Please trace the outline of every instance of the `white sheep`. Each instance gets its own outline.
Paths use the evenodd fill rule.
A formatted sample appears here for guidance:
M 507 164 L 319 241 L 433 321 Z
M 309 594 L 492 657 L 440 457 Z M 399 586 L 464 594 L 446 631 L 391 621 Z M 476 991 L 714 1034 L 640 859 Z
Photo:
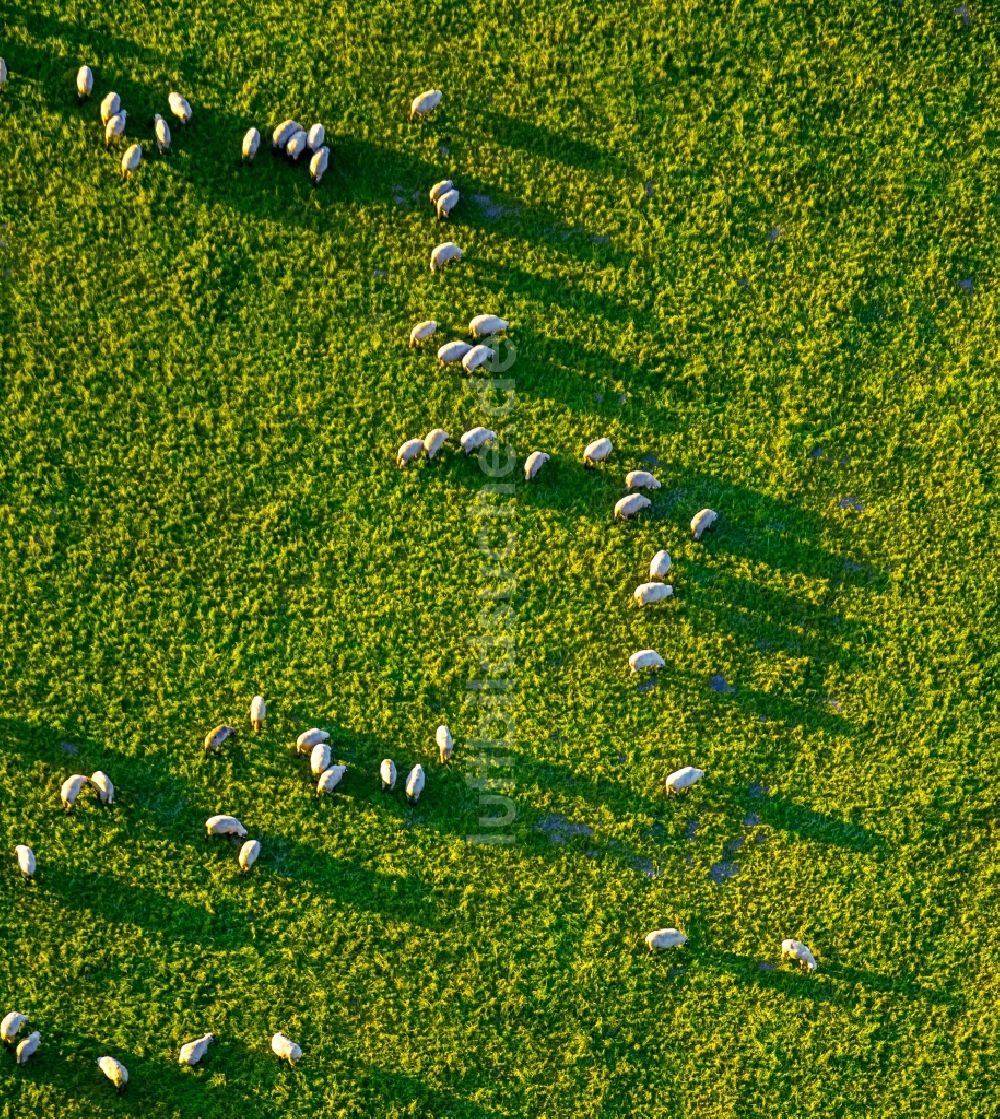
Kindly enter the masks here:
M 435 183 L 429 191 L 429 198 L 432 205 L 436 207 L 439 199 L 446 194 L 454 189 L 454 184 L 452 180 L 448 179 Z
M 302 1053 L 300 1046 L 292 1041 L 282 1033 L 278 1032 L 271 1038 L 271 1047 L 274 1054 L 281 1060 L 287 1060 L 290 1066 L 294 1067 L 301 1057 Z
M 190 121 L 192 117 L 192 110 L 188 101 L 176 91 L 171 91 L 168 96 L 168 103 L 171 111 L 183 125 L 187 125 Z
M 6 83 L 8 79 L 8 71 L 6 63 L 4 59 L 0 56 L 0 88 L 2 88 Z
M 630 655 L 628 661 L 630 669 L 634 674 L 646 669 L 659 669 L 665 667 L 665 662 L 659 653 L 652 649 L 638 650 Z
M 443 269 L 446 265 L 455 260 L 461 259 L 463 252 L 455 242 L 443 242 L 432 250 L 430 262 L 430 269 L 432 273 Z
M 603 461 L 613 452 L 613 445 L 610 439 L 606 438 L 601 438 L 588 444 L 583 453 L 583 462 L 584 466 L 592 467 L 598 463 Z
M 460 442 L 463 452 L 468 455 L 475 451 L 486 442 L 498 440 L 497 433 L 484 427 L 476 427 L 462 434 Z
M 22 844 L 17 844 L 14 849 L 18 864 L 20 870 L 25 884 L 31 881 L 36 869 L 36 859 L 32 850 L 29 846 Z
M 465 371 L 470 374 L 483 365 L 497 356 L 496 351 L 485 345 L 480 344 L 472 347 L 462 358 L 462 365 Z
M 630 472 L 626 475 L 625 482 L 626 488 L 631 490 L 644 488 L 657 490 L 661 488 L 661 484 L 659 480 L 649 472 L 640 470 Z
M 418 347 L 420 343 L 431 337 L 438 329 L 438 322 L 434 320 L 428 320 L 417 323 L 410 332 L 408 343 L 408 348 L 414 348 Z
M 434 428 L 425 436 L 423 442 L 426 455 L 428 459 L 432 459 L 440 450 L 443 445 L 450 439 L 449 433 L 445 430 L 440 428 Z
M 672 796 L 694 785 L 705 776 L 705 771 L 691 766 L 687 766 L 671 773 L 665 778 L 665 791 L 668 796 Z
M 325 126 L 321 123 L 314 123 L 308 131 L 307 138 L 308 146 L 311 151 L 317 152 L 324 146 L 325 140 Z
M 114 91 L 110 91 L 101 102 L 100 110 L 102 125 L 106 126 L 111 118 L 120 112 L 121 104 L 120 96 Z
M 198 1064 L 206 1054 L 208 1047 L 215 1039 L 215 1034 L 207 1033 L 198 1039 L 184 1043 L 180 1048 L 179 1059 L 179 1065 L 192 1067 Z
M 105 137 L 106 147 L 110 147 L 111 141 L 117 139 L 124 134 L 127 120 L 127 111 L 123 110 L 111 117 L 107 122 L 105 128 Z
M 41 1039 L 41 1035 L 39 1031 L 34 1031 L 19 1043 L 16 1050 L 16 1063 L 19 1065 L 25 1065 L 30 1057 L 35 1053 L 39 1046 Z
M 332 794 L 343 778 L 348 768 L 344 765 L 338 764 L 328 768 L 320 775 L 316 789 L 316 797 L 326 794 Z
M 90 780 L 97 790 L 100 803 L 105 806 L 111 806 L 114 802 L 114 786 L 107 774 L 99 770 L 91 775 Z
M 442 90 L 427 90 L 416 97 L 411 101 L 410 114 L 410 120 L 429 113 L 436 109 L 440 102 L 443 95 Z
M 314 152 L 310 160 L 309 167 L 310 176 L 314 186 L 318 186 L 322 179 L 328 167 L 329 162 L 330 148 L 323 146 Z
M 126 149 L 121 162 L 122 176 L 123 180 L 129 179 L 137 169 L 141 161 L 143 149 L 140 144 L 132 144 Z
M 443 724 L 437 728 L 436 735 L 436 741 L 439 751 L 440 762 L 444 764 L 450 761 L 453 756 L 454 749 L 453 744 L 453 739 L 449 727 Z
M 291 136 L 285 147 L 285 153 L 292 162 L 297 162 L 300 157 L 307 148 L 308 144 L 308 135 L 304 130 L 300 130 Z
M 318 744 L 313 747 L 310 757 L 310 768 L 313 775 L 317 777 L 323 773 L 330 767 L 331 753 L 331 748 L 328 742 Z
M 221 724 L 212 729 L 205 737 L 204 742 L 204 750 L 206 753 L 219 751 L 226 740 L 237 733 L 236 729 L 230 725 Z
M 245 839 L 247 834 L 246 830 L 237 818 L 227 815 L 215 815 L 206 820 L 205 827 L 205 837 L 206 841 L 212 836 L 224 835 L 229 836 L 234 836 L 240 839 Z
M 255 127 L 251 127 L 244 135 L 241 148 L 243 160 L 252 161 L 257 153 L 261 140 L 261 132 Z
M 259 841 L 255 840 L 246 840 L 241 847 L 238 858 L 239 865 L 242 873 L 246 874 L 256 861 L 260 853 L 261 845 Z
M 804 944 L 793 938 L 782 940 L 781 949 L 781 959 L 791 958 L 798 960 L 801 970 L 812 971 L 817 970 L 817 962 L 811 950 Z
M 88 65 L 82 65 L 78 70 L 76 77 L 76 84 L 78 99 L 81 102 L 90 96 L 93 86 L 93 75 L 91 69 Z
M 439 197 L 436 204 L 436 208 L 438 220 L 444 220 L 448 218 L 460 199 L 460 191 L 453 189 L 446 192 Z
M 626 521 L 643 510 L 650 507 L 652 503 L 650 499 L 640 494 L 630 494 L 618 500 L 614 508 L 614 519 Z
M 660 582 L 647 582 L 639 585 L 632 596 L 638 605 L 645 606 L 662 602 L 673 594 L 673 589 L 671 585 Z
M 257 694 L 252 700 L 250 706 L 250 719 L 255 733 L 261 733 L 266 716 L 266 702 L 263 696 Z
M 99 1069 L 114 1085 L 116 1089 L 116 1094 L 120 1096 L 124 1091 L 128 1081 L 128 1071 L 122 1063 L 112 1056 L 106 1055 L 99 1058 L 97 1062 Z
M 645 935 L 644 942 L 650 952 L 660 949 L 665 949 L 683 946 L 687 941 L 686 935 L 673 927 L 654 930 Z
M 441 346 L 437 352 L 440 368 L 449 362 L 459 361 L 472 349 L 471 345 L 463 341 L 454 341 Z
M 328 741 L 331 738 L 329 733 L 315 727 L 306 731 L 299 735 L 296 741 L 296 745 L 300 752 L 307 754 L 311 752 L 312 747 L 319 743 Z
M 526 460 L 524 466 L 524 476 L 526 481 L 532 480 L 537 474 L 541 467 L 550 461 L 550 457 L 546 452 L 535 451 L 530 454 Z
M 407 465 L 424 451 L 424 440 L 416 438 L 405 441 L 398 450 L 396 456 L 396 463 L 401 469 Z
M 422 766 L 418 763 L 413 768 L 408 775 L 406 780 L 405 787 L 406 797 L 409 804 L 414 806 L 417 802 L 425 785 L 425 774 Z
M 165 151 L 170 149 L 171 143 L 171 135 L 168 122 L 159 114 L 154 114 L 154 132 L 158 150 L 161 154 Z
M 700 541 L 703 533 L 713 525 L 719 516 L 715 511 L 706 508 L 699 511 L 692 519 L 690 526 L 692 536 L 695 541 Z
M 649 573 L 651 579 L 664 579 L 671 569 L 672 565 L 672 560 L 669 554 L 664 550 L 659 550 L 654 556 L 650 563 Z
M 301 131 L 301 125 L 297 122 L 293 120 L 286 120 L 274 128 L 272 135 L 272 149 L 276 151 L 284 151 L 291 137 Z
M 386 789 L 393 790 L 397 779 L 397 772 L 395 764 L 391 758 L 386 758 L 381 762 L 379 771 L 381 784 L 381 791 L 384 793 Z
M 474 338 L 486 336 L 492 336 L 507 331 L 509 327 L 509 322 L 493 314 L 482 314 L 474 317 L 469 324 L 469 333 Z
M 0 1038 L 6 1048 L 12 1049 L 15 1037 L 28 1020 L 27 1016 L 16 1012 L 9 1012 L 0 1023 Z
M 72 811 L 79 793 L 90 780 L 86 775 L 73 774 L 63 782 L 61 788 L 61 799 L 62 807 L 68 811 Z

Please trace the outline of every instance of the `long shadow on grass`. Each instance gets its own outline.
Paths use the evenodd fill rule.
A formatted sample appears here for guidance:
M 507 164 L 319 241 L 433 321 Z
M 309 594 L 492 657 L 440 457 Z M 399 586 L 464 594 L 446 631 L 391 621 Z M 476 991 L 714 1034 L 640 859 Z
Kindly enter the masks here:
M 519 148 L 536 157 L 555 161 L 590 171 L 596 168 L 603 169 L 636 185 L 640 183 L 640 174 L 636 167 L 606 146 L 600 146 L 568 133 L 558 133 L 538 123 L 518 119 L 504 113 L 491 111 L 483 116 L 482 123 L 502 148 Z
M 748 800 L 745 792 L 733 795 L 740 807 L 756 816 L 762 824 L 775 830 L 789 833 L 800 839 L 819 844 L 826 844 L 865 854 L 884 853 L 888 848 L 887 840 L 878 833 L 861 825 L 842 820 L 780 796 L 765 796 Z

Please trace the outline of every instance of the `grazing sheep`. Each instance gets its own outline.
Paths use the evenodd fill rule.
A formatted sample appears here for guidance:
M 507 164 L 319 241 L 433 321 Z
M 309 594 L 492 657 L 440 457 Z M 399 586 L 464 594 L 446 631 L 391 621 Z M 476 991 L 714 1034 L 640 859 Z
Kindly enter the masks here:
M 463 341 L 453 341 L 440 347 L 437 352 L 440 368 L 449 362 L 459 361 L 472 349 L 471 345 Z
M 714 524 L 718 517 L 717 513 L 710 509 L 701 509 L 692 519 L 690 526 L 692 536 L 695 541 L 700 541 L 702 534 Z
M 247 840 L 241 847 L 238 858 L 240 868 L 242 873 L 246 874 L 256 861 L 260 853 L 261 845 L 259 841 L 255 840 Z
M 331 753 L 331 749 L 329 743 L 319 743 L 313 747 L 310 757 L 310 766 L 312 774 L 317 777 L 323 773 L 330 767 Z
M 642 494 L 631 494 L 618 500 L 614 508 L 614 519 L 626 521 L 631 517 L 651 506 L 652 502 Z
M 673 595 L 673 589 L 671 585 L 660 582 L 646 582 L 638 586 L 633 595 L 634 599 L 640 606 L 644 606 L 658 603 Z
M 384 793 L 386 789 L 393 790 L 397 779 L 397 772 L 395 764 L 391 758 L 386 758 L 381 762 L 379 771 L 381 783 L 381 791 Z
M 219 751 L 226 740 L 237 733 L 236 729 L 231 726 L 222 724 L 217 726 L 207 734 L 204 740 L 204 750 L 206 753 Z
M 687 941 L 687 936 L 675 928 L 660 928 L 650 932 L 644 937 L 644 941 L 650 952 L 657 950 L 683 946 Z
M 276 126 L 272 134 L 272 148 L 275 152 L 280 151 L 284 151 L 291 137 L 301 131 L 301 125 L 297 122 L 293 120 L 287 120 Z
M 114 786 L 107 774 L 102 771 L 97 771 L 91 775 L 90 780 L 97 790 L 100 803 L 105 806 L 111 806 L 114 802 Z
M 256 127 L 251 127 L 245 134 L 242 141 L 242 158 L 246 161 L 252 161 L 257 153 L 261 140 L 261 135 L 259 131 Z
M 105 129 L 105 135 L 106 147 L 110 146 L 111 141 L 117 139 L 124 134 L 127 118 L 127 112 L 123 110 L 110 118 L 106 124 Z
M 308 146 L 308 135 L 304 130 L 300 130 L 291 136 L 285 147 L 286 156 L 293 162 L 297 162 L 300 157 Z
M 138 167 L 140 163 L 142 155 L 142 147 L 138 144 L 132 144 L 126 150 L 122 158 L 121 164 L 123 181 L 131 177 Z
M 85 775 L 79 774 L 74 774 L 65 780 L 61 787 L 61 799 L 62 807 L 68 811 L 72 811 L 79 793 L 88 782 L 89 778 Z
M 672 561 L 670 555 L 664 550 L 660 550 L 655 554 L 650 563 L 649 573 L 651 579 L 664 579 L 669 572 L 672 566 Z
M 524 476 L 526 481 L 532 480 L 543 466 L 550 460 L 550 456 L 546 452 L 535 451 L 530 454 L 526 460 L 524 466 Z
M 495 315 L 489 314 L 483 314 L 474 317 L 469 324 L 469 332 L 473 338 L 496 335 L 509 329 L 509 322 Z
M 316 797 L 326 794 L 332 794 L 343 778 L 347 770 L 347 766 L 338 764 L 330 767 L 323 771 L 319 778 L 316 789 Z
M 296 745 L 300 752 L 306 754 L 311 752 L 312 747 L 320 743 L 328 741 L 330 737 L 329 733 L 315 727 L 299 735 L 296 741 Z
M 450 437 L 448 432 L 440 428 L 433 428 L 425 437 L 423 443 L 427 458 L 432 459 Z
M 82 65 L 78 70 L 76 77 L 76 84 L 78 101 L 82 102 L 88 98 L 93 88 L 93 75 L 90 67 L 86 65 Z
M 817 962 L 812 952 L 807 946 L 795 939 L 791 938 L 782 940 L 781 949 L 781 959 L 791 958 L 798 960 L 801 970 L 813 971 L 817 970 Z
M 646 669 L 659 669 L 664 667 L 665 663 L 661 655 L 655 651 L 650 649 L 636 651 L 630 655 L 628 661 L 630 668 L 634 674 Z
M 650 472 L 638 470 L 633 471 L 626 475 L 625 482 L 626 488 L 631 490 L 644 488 L 657 490 L 661 488 L 661 483 Z
M 583 453 L 583 462 L 584 466 L 591 467 L 604 460 L 613 452 L 613 445 L 610 439 L 604 438 L 600 438 L 587 445 Z
M 299 1045 L 293 1042 L 282 1033 L 278 1032 L 272 1037 L 271 1044 L 272 1051 L 281 1060 L 287 1060 L 290 1066 L 294 1067 L 301 1057 L 301 1049 Z
M 396 464 L 401 468 L 405 467 L 408 463 L 419 456 L 424 450 L 424 443 L 422 439 L 410 439 L 403 443 L 397 451 L 396 460 Z
M 480 344 L 473 347 L 462 357 L 462 365 L 465 371 L 470 374 L 483 365 L 497 356 L 496 351 L 485 345 Z
M 228 815 L 216 815 L 209 818 L 205 824 L 205 837 L 206 841 L 212 836 L 225 835 L 245 839 L 247 834 L 246 830 L 238 819 Z
M 208 1047 L 215 1039 L 215 1034 L 207 1033 L 200 1038 L 183 1044 L 180 1049 L 179 1060 L 179 1065 L 192 1067 L 198 1064 L 206 1054 Z
M 443 95 L 441 90 L 428 90 L 415 97 L 411 103 L 410 112 L 410 120 L 429 113 L 436 109 L 440 102 Z
M 266 703 L 263 696 L 259 695 L 252 698 L 250 706 L 250 719 L 255 733 L 261 733 L 266 716 Z
M 448 179 L 434 184 L 430 190 L 429 197 L 431 204 L 436 207 L 440 197 L 454 189 L 454 184 L 452 180 Z
M 9 1012 L 0 1023 L 0 1038 L 7 1049 L 13 1049 L 13 1044 L 17 1034 L 28 1021 L 27 1016 L 16 1012 Z
M 19 1043 L 16 1050 L 16 1063 L 19 1065 L 25 1065 L 30 1057 L 35 1053 L 39 1046 L 41 1039 L 41 1035 L 39 1031 L 34 1031 Z
M 407 802 L 411 805 L 415 805 L 421 794 L 425 784 L 425 774 L 421 764 L 416 764 L 407 776 L 405 787 Z
M 187 125 L 190 121 L 192 116 L 192 110 L 190 104 L 185 98 L 175 91 L 171 91 L 168 96 L 168 103 L 171 111 L 183 125 Z
M 696 784 L 705 775 L 705 771 L 694 767 L 688 766 L 673 772 L 665 778 L 665 791 L 668 796 L 676 795 L 680 791 Z
M 460 444 L 464 453 L 468 455 L 472 453 L 485 443 L 489 441 L 496 441 L 498 437 L 495 432 L 484 427 L 476 427 L 464 433 L 461 438 Z
M 122 1063 L 112 1056 L 106 1055 L 98 1059 L 97 1064 L 101 1071 L 114 1085 L 116 1089 L 116 1094 L 120 1096 L 124 1091 L 128 1081 L 128 1071 Z
M 171 143 L 171 135 L 168 123 L 160 114 L 154 114 L 154 132 L 158 150 L 161 154 L 165 151 L 170 149 Z
M 452 261 L 460 259 L 463 254 L 458 245 L 453 242 L 444 242 L 435 247 L 432 251 L 430 262 L 430 269 L 431 273 L 441 270 Z
M 100 109 L 102 125 L 106 126 L 112 117 L 119 114 L 121 106 L 120 96 L 116 92 L 112 91 L 105 96 L 101 103 Z
M 35 873 L 36 867 L 36 859 L 32 849 L 28 846 L 23 844 L 19 844 L 14 848 L 17 859 L 18 865 L 25 883 L 29 883 Z
M 308 131 L 307 138 L 308 147 L 313 152 L 317 152 L 324 146 L 325 140 L 325 126 L 321 123 L 314 123 Z
M 450 761 L 454 752 L 452 735 L 448 726 L 442 724 L 437 728 L 436 735 L 436 740 L 439 750 L 440 763 L 444 764 Z
M 2 88 L 6 83 L 8 79 L 8 71 L 6 63 L 4 59 L 0 56 L 0 88 Z
M 431 337 L 436 331 L 439 325 L 437 321 L 433 320 L 427 320 L 418 323 L 412 329 L 409 336 L 408 347 L 415 348 L 422 342 Z
M 458 203 L 460 199 L 460 191 L 453 189 L 441 195 L 438 199 L 436 205 L 437 216 L 439 221 L 447 219 L 452 211 Z
M 310 160 L 309 167 L 310 176 L 314 186 L 318 186 L 322 179 L 328 167 L 330 150 L 327 146 L 322 146 L 313 154 Z

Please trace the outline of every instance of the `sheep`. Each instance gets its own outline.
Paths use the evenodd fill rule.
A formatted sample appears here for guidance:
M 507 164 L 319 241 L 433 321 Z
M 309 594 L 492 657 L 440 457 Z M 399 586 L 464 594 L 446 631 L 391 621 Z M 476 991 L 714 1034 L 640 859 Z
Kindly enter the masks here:
M 649 569 L 650 579 L 664 579 L 669 572 L 672 566 L 672 561 L 670 555 L 664 550 L 659 550 L 651 560 Z
M 97 1064 L 102 1073 L 113 1083 L 116 1089 L 116 1095 L 120 1096 L 124 1091 L 128 1081 L 128 1071 L 122 1063 L 112 1056 L 104 1055 L 98 1059 Z
M 332 794 L 343 778 L 348 768 L 344 765 L 339 764 L 330 767 L 323 771 L 319 778 L 316 788 L 316 797 L 326 794 Z
M 297 162 L 300 157 L 307 147 L 308 143 L 308 138 L 307 134 L 304 130 L 300 130 L 291 136 L 286 145 L 285 150 L 286 156 L 293 162 Z
M 210 1044 L 215 1040 L 215 1034 L 207 1033 L 198 1039 L 184 1043 L 180 1048 L 179 1059 L 179 1065 L 192 1067 L 198 1064 L 204 1057 Z
M 470 374 L 483 365 L 497 356 L 496 351 L 485 345 L 476 345 L 469 350 L 462 358 L 462 365 L 465 371 Z
M 168 122 L 159 114 L 154 114 L 154 132 L 158 150 L 161 154 L 165 151 L 170 149 L 171 143 L 171 135 Z
M 278 1032 L 271 1038 L 271 1047 L 274 1054 L 281 1060 L 287 1060 L 290 1066 L 294 1067 L 302 1055 L 300 1046 L 293 1042 L 282 1033 Z
M 423 442 L 426 455 L 428 459 L 431 459 L 438 453 L 445 442 L 449 441 L 450 437 L 448 432 L 440 428 L 434 428 L 425 436 Z
M 79 793 L 90 780 L 86 775 L 74 774 L 65 780 L 61 787 L 61 799 L 62 807 L 67 811 L 72 811 Z
M 250 706 L 250 719 L 255 733 L 261 733 L 266 716 L 266 702 L 263 696 L 257 694 L 252 700 Z
M 447 219 L 452 211 L 458 203 L 460 199 L 460 191 L 453 189 L 443 194 L 438 198 L 436 206 L 437 216 L 439 221 Z
M 630 655 L 628 661 L 630 669 L 634 674 L 646 669 L 659 669 L 664 667 L 665 663 L 660 654 L 651 649 L 637 651 Z
M 321 123 L 314 123 L 308 131 L 307 138 L 308 147 L 313 152 L 317 152 L 324 146 L 325 138 L 325 126 Z
M 205 753 L 215 752 L 219 751 L 226 740 L 237 733 L 236 728 L 223 724 L 217 726 L 206 735 L 204 741 L 204 749 Z
M 246 874 L 256 861 L 260 853 L 261 845 L 259 841 L 255 840 L 248 840 L 241 845 L 238 860 L 242 874 Z
M 683 946 L 687 941 L 686 935 L 673 927 L 654 930 L 645 935 L 644 942 L 651 953 L 656 950 Z
M 671 585 L 660 582 L 648 582 L 638 585 L 632 596 L 638 605 L 643 606 L 659 603 L 673 594 L 673 589 Z
M 546 452 L 535 451 L 530 454 L 526 460 L 524 466 L 524 476 L 526 481 L 532 480 L 543 466 L 550 461 L 550 457 Z
M 476 427 L 464 433 L 461 438 L 460 444 L 464 453 L 468 455 L 472 453 L 485 443 L 491 441 L 496 441 L 498 437 L 495 431 L 482 427 Z
M 309 171 L 312 182 L 314 186 L 318 186 L 322 179 L 328 167 L 330 150 L 327 146 L 322 146 L 312 155 L 309 165 Z
M 9 1012 L 0 1023 L 0 1039 L 8 1050 L 13 1049 L 15 1037 L 28 1020 L 27 1016 L 16 1012 Z
M 593 467 L 598 463 L 603 461 L 613 452 L 613 445 L 610 439 L 605 438 L 601 438 L 588 444 L 583 453 L 583 464 L 587 467 Z
M 429 191 L 429 198 L 432 205 L 436 207 L 439 199 L 441 197 L 454 189 L 454 184 L 452 180 L 448 179 L 435 183 Z
M 718 518 L 718 514 L 714 511 L 710 509 L 702 509 L 693 517 L 690 526 L 692 536 L 695 541 L 700 541 L 703 533 L 713 525 Z
M 801 969 L 811 972 L 817 970 L 817 962 L 811 950 L 804 944 L 793 938 L 782 940 L 781 949 L 781 959 L 791 958 L 798 960 Z
M 18 864 L 24 883 L 28 885 L 36 871 L 36 859 L 32 850 L 29 846 L 22 844 L 17 844 L 14 849 Z
M 105 806 L 111 806 L 114 802 L 114 786 L 107 774 L 102 771 L 97 771 L 90 776 L 90 781 L 96 789 L 100 803 Z
M 227 815 L 215 815 L 206 820 L 205 827 L 205 838 L 206 842 L 210 837 L 221 835 L 234 836 L 240 839 L 245 839 L 247 834 L 246 830 L 237 818 Z
M 296 745 L 300 753 L 309 754 L 313 746 L 320 743 L 328 741 L 330 737 L 329 733 L 315 727 L 299 735 L 296 741 Z
M 310 766 L 312 774 L 317 777 L 323 773 L 330 767 L 331 753 L 331 749 L 329 743 L 318 743 L 313 747 L 310 757 Z
M 431 273 L 441 270 L 452 261 L 461 259 L 463 252 L 455 242 L 444 242 L 435 247 L 432 251 L 430 262 L 430 269 Z
M 461 360 L 473 347 L 464 341 L 453 341 L 440 347 L 437 352 L 439 367 L 443 367 L 448 363 Z
M 422 116 L 431 112 L 438 107 L 443 95 L 442 90 L 428 90 L 415 97 L 411 103 L 409 120 L 413 121 L 417 116 Z
M 102 126 L 106 126 L 112 117 L 119 114 L 121 106 L 120 96 L 114 91 L 110 91 L 101 102 L 100 110 Z
M 386 789 L 393 790 L 397 779 L 397 771 L 394 761 L 390 758 L 386 758 L 381 762 L 379 771 L 381 783 L 381 791 L 384 793 Z
M 192 117 L 192 110 L 190 104 L 185 98 L 175 91 L 171 91 L 168 96 L 168 103 L 171 111 L 185 127 L 190 121 Z
M 665 793 L 669 796 L 677 795 L 682 790 L 691 787 L 703 778 L 706 772 L 695 767 L 687 766 L 671 773 L 665 778 Z
M 284 151 L 291 137 L 301 131 L 301 125 L 297 122 L 293 120 L 287 120 L 276 126 L 272 134 L 272 150 L 276 153 L 280 151 Z
M 440 763 L 445 764 L 451 760 L 454 751 L 453 744 L 453 739 L 450 730 L 447 725 L 442 724 L 437 728 L 436 735 L 436 740 L 439 751 Z
M 410 333 L 408 343 L 408 348 L 417 348 L 419 344 L 432 336 L 437 330 L 439 323 L 434 320 L 427 320 L 418 323 L 413 327 Z
M 657 490 L 661 488 L 661 483 L 650 472 L 638 470 L 630 472 L 626 475 L 625 482 L 626 488 L 630 490 L 644 488 Z
M 132 144 L 126 150 L 122 158 L 121 164 L 123 181 L 131 177 L 138 167 L 140 163 L 142 155 L 142 148 L 140 144 Z
M 261 135 L 259 131 L 256 127 L 251 127 L 244 135 L 241 148 L 242 152 L 242 159 L 245 161 L 252 161 L 257 153 L 261 140 Z
M 425 784 L 425 773 L 421 765 L 418 762 L 408 774 L 405 785 L 405 791 L 408 804 L 412 805 L 416 804 L 421 794 Z
M 409 439 L 401 445 L 396 454 L 396 463 L 400 468 L 404 468 L 411 461 L 419 456 L 424 450 L 424 441 L 421 439 Z
M 105 136 L 106 148 L 110 146 L 111 141 L 118 138 L 124 134 L 127 118 L 127 112 L 123 110 L 110 118 L 106 124 L 105 129 Z
M 35 1053 L 39 1046 L 41 1040 L 41 1036 L 40 1032 L 36 1030 L 18 1044 L 16 1051 L 16 1063 L 19 1065 L 25 1065 L 30 1057 Z
M 82 65 L 78 70 L 76 77 L 76 84 L 78 100 L 81 103 L 89 97 L 93 87 L 93 75 L 91 69 L 88 65 Z
M 614 519 L 626 521 L 631 517 L 651 506 L 652 502 L 642 494 L 630 494 L 618 500 L 614 508 Z
M 474 338 L 485 336 L 492 336 L 507 331 L 509 327 L 509 322 L 492 314 L 482 314 L 474 317 L 469 324 L 469 333 Z
M 0 56 L 0 88 L 2 88 L 6 83 L 8 79 L 8 71 L 6 63 L 4 59 Z

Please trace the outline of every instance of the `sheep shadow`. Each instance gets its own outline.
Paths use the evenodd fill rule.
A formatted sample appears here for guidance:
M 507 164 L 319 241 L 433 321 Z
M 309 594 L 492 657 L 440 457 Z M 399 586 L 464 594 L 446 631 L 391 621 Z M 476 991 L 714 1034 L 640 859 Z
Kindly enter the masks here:
M 812 843 L 835 846 L 861 854 L 885 854 L 889 847 L 883 836 L 861 825 L 848 822 L 779 796 L 768 796 L 763 798 L 745 802 L 762 824 L 775 830 L 789 833 L 798 838 Z
M 630 162 L 604 145 L 598 145 L 580 137 L 578 133 L 560 133 L 535 122 L 518 119 L 505 113 L 492 110 L 483 116 L 482 123 L 498 145 L 503 149 L 518 148 L 536 158 L 550 160 L 591 172 L 602 171 L 638 185 L 641 178 L 639 170 Z

